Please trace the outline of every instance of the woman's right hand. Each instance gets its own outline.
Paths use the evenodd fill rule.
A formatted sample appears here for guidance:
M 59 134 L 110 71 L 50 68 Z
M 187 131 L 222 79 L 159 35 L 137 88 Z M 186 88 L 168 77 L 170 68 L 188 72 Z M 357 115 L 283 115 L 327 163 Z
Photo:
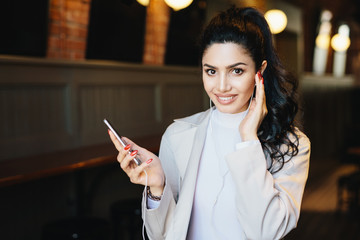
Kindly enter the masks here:
M 242 121 L 239 126 L 239 130 L 241 137 L 243 141 L 258 140 L 257 132 L 263 120 L 268 112 L 266 104 L 266 100 L 264 84 L 264 79 L 260 71 L 255 75 L 256 93 L 255 97 L 250 103 L 249 111 L 245 118 Z
M 146 175 L 144 171 L 146 171 L 148 177 L 147 184 L 150 188 L 153 195 L 158 196 L 162 195 L 165 183 L 165 175 L 161 165 L 160 159 L 154 154 L 146 149 L 141 147 L 137 145 L 129 139 L 124 137 L 121 139 L 128 145 L 125 147 L 122 146 L 113 133 L 109 130 L 109 134 L 112 141 L 119 153 L 117 157 L 117 161 L 119 162 L 122 169 L 127 174 L 129 178 L 132 183 L 137 184 L 146 185 Z M 142 162 L 139 166 L 133 160 L 135 157 Z M 132 150 L 131 154 L 128 153 Z

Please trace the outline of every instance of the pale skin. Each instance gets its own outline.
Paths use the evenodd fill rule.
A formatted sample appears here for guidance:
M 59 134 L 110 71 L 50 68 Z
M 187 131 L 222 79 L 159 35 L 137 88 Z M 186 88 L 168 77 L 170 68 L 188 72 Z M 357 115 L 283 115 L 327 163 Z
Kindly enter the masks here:
M 204 53 L 202 58 L 203 80 L 204 88 L 208 95 L 219 111 L 226 113 L 237 113 L 245 111 L 249 105 L 251 96 L 253 92 L 256 83 L 256 94 L 251 103 L 248 113 L 239 126 L 239 132 L 243 141 L 258 140 L 257 132 L 260 125 L 267 113 L 266 100 L 262 75 L 266 68 L 267 64 L 266 60 L 263 61 L 260 69 L 256 69 L 254 61 L 245 49 L 241 45 L 233 43 L 216 43 L 209 46 Z M 122 138 L 129 145 L 127 149 L 121 145 L 114 135 L 109 131 L 110 137 L 119 153 L 117 159 L 124 172 L 128 175 L 131 182 L 137 184 L 146 185 L 146 179 L 144 170 L 146 170 L 148 177 L 148 185 L 153 195 L 157 196 L 161 196 L 165 185 L 165 175 L 161 165 L 160 159 L 154 154 L 132 142 L 129 138 Z M 138 167 L 132 159 L 136 157 L 141 160 L 142 164 Z M 137 152 L 134 154 L 129 154 L 130 149 Z

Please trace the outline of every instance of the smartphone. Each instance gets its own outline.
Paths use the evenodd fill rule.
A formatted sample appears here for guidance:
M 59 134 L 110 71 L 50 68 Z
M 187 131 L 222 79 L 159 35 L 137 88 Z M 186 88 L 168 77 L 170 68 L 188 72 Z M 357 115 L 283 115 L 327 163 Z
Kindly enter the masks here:
M 102 120 L 104 121 L 104 122 L 110 130 L 110 131 L 114 132 L 113 133 L 122 145 L 124 148 L 126 145 L 122 140 L 121 138 L 113 127 L 107 119 Z M 141 163 L 141 161 L 136 158 L 133 159 L 137 165 L 140 165 Z M 132 151 L 128 152 L 131 153 L 131 152 Z

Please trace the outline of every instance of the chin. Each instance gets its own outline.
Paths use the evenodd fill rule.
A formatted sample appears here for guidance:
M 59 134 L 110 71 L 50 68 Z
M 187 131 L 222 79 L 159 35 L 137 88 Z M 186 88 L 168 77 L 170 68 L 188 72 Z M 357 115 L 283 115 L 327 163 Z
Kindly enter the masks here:
M 247 109 L 243 110 L 241 109 L 243 108 L 237 108 L 233 106 L 226 106 L 220 105 L 220 106 L 215 104 L 216 107 L 218 111 L 223 112 L 221 113 L 225 113 L 232 114 L 239 113 L 246 110 Z

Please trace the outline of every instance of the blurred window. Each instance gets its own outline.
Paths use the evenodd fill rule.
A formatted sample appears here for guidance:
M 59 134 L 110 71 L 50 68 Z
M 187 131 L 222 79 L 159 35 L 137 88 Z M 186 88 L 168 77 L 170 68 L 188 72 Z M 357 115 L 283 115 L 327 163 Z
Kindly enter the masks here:
M 43 57 L 46 55 L 47 30 L 48 22 L 48 0 L 38 0 L 34 1 L 24 0 L 1 0 L 0 9 L 0 54 L 17 55 Z

